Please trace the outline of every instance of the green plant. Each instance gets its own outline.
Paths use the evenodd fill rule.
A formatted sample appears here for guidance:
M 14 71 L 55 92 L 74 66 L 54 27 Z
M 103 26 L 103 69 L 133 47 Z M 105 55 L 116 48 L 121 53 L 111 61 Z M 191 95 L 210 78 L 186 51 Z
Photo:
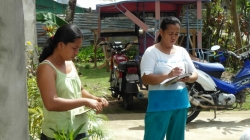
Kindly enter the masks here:
M 41 131 L 41 124 L 43 120 L 42 101 L 41 99 L 39 90 L 37 86 L 36 77 L 36 73 L 37 65 L 34 60 L 35 58 L 34 59 L 35 54 L 35 50 L 28 50 L 26 51 L 28 58 L 26 67 L 27 73 L 27 84 L 28 104 L 29 122 L 29 131 L 31 139 L 35 139 L 40 137 Z M 27 47 L 32 45 L 32 43 L 28 41 L 27 40 L 26 45 Z M 36 51 L 37 53 L 39 50 Z
M 93 46 L 86 46 L 88 47 L 84 47 L 80 48 L 79 52 L 76 59 L 77 59 L 78 62 L 85 62 L 86 63 L 93 60 L 94 53 L 93 52 Z
M 105 115 L 101 114 L 96 114 L 95 111 L 92 110 L 88 112 L 89 124 L 89 129 L 88 133 L 89 133 L 91 139 L 94 140 L 111 140 L 109 133 L 106 128 L 106 123 L 108 120 L 108 119 Z
M 133 59 L 135 59 L 135 56 L 139 55 L 138 46 L 132 46 L 127 50 L 126 54 L 130 60 Z
M 97 61 L 101 61 L 104 60 L 104 53 L 102 49 L 98 49 L 96 53 L 97 59 Z
M 39 138 L 42 131 L 41 129 L 41 125 L 43 121 L 43 113 L 42 108 L 38 106 L 38 107 L 33 108 L 29 107 L 28 109 L 29 117 L 29 129 L 30 137 L 34 139 Z
M 67 21 L 64 20 L 58 16 L 50 12 L 37 12 L 36 15 L 36 21 L 46 24 L 58 26 L 61 26 L 65 24 L 68 24 Z
M 68 130 L 67 129 L 66 134 L 64 130 L 55 130 L 51 128 L 50 128 L 54 133 L 54 139 L 57 140 L 74 140 L 76 138 L 80 131 L 83 127 L 85 124 L 86 123 L 82 124 L 75 130 Z M 81 139 L 83 140 L 87 140 L 89 138 L 87 137 L 85 138 Z
M 90 64 L 87 64 L 83 67 L 86 69 L 90 69 Z

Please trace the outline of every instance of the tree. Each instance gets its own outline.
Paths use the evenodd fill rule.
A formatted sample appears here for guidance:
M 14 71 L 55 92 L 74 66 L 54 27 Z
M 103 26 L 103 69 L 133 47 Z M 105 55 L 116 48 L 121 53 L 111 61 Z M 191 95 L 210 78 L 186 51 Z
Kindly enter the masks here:
M 66 16 L 65 20 L 70 24 L 74 23 L 73 22 L 75 12 L 76 4 L 77 0 L 69 0 L 68 6 L 66 10 Z
M 234 26 L 234 28 L 236 39 L 236 48 L 239 49 L 242 47 L 242 43 L 241 34 L 239 22 L 238 16 L 239 17 L 237 13 L 237 0 L 225 0 L 226 3 L 229 8 L 231 13 Z

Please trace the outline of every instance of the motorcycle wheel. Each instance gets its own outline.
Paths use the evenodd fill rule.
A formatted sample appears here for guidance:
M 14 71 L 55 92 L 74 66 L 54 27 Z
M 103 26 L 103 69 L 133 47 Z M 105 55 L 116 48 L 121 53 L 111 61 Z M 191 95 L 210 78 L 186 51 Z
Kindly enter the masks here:
M 123 103 L 126 110 L 131 110 L 133 105 L 133 94 L 125 94 L 123 97 Z
M 199 114 L 201 110 L 201 107 L 192 105 L 191 106 L 188 111 L 186 123 L 188 123 L 194 120 Z
M 188 123 L 194 120 L 199 114 L 201 110 L 201 107 L 200 106 L 196 106 L 191 104 L 191 106 L 188 111 L 186 123 Z M 202 91 L 203 89 L 198 83 L 194 83 L 195 85 L 195 87 L 194 88 L 199 91 Z M 193 94 L 191 92 L 190 89 L 191 88 L 193 84 L 187 84 L 187 88 L 190 96 L 191 95 Z

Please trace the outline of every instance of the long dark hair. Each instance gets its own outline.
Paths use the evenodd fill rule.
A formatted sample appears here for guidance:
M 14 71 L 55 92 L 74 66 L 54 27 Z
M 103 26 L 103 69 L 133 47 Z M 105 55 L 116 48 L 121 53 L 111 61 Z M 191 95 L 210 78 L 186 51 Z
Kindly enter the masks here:
M 48 57 L 53 54 L 54 50 L 59 42 L 64 42 L 62 43 L 66 44 L 70 42 L 74 42 L 76 40 L 74 39 L 83 38 L 82 32 L 80 30 L 76 25 L 71 24 L 67 24 L 58 28 L 54 36 L 49 38 L 47 41 L 46 45 L 45 45 L 41 54 L 40 53 L 39 61 L 40 63 L 46 59 Z
M 173 16 L 167 16 L 169 17 L 165 17 L 162 21 L 160 25 L 160 27 L 162 30 L 163 31 L 168 28 L 166 27 L 171 24 L 174 25 L 179 24 L 181 27 L 181 24 L 178 18 L 177 18 Z M 159 43 L 160 42 L 162 37 L 161 37 L 160 33 L 157 38 L 157 41 L 155 42 Z

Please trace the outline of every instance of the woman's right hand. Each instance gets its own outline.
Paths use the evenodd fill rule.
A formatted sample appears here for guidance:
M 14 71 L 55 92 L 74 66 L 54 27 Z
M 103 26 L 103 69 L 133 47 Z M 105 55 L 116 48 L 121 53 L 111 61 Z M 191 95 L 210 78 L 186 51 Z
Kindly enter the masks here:
M 179 75 L 182 74 L 182 69 L 181 69 L 177 67 L 176 67 L 172 69 L 168 75 L 169 75 L 169 78 L 171 78 Z
M 89 108 L 95 109 L 97 113 L 100 113 L 103 109 L 102 102 L 98 102 L 97 100 L 91 99 L 86 99 L 88 100 L 88 104 L 85 106 L 91 107 Z

